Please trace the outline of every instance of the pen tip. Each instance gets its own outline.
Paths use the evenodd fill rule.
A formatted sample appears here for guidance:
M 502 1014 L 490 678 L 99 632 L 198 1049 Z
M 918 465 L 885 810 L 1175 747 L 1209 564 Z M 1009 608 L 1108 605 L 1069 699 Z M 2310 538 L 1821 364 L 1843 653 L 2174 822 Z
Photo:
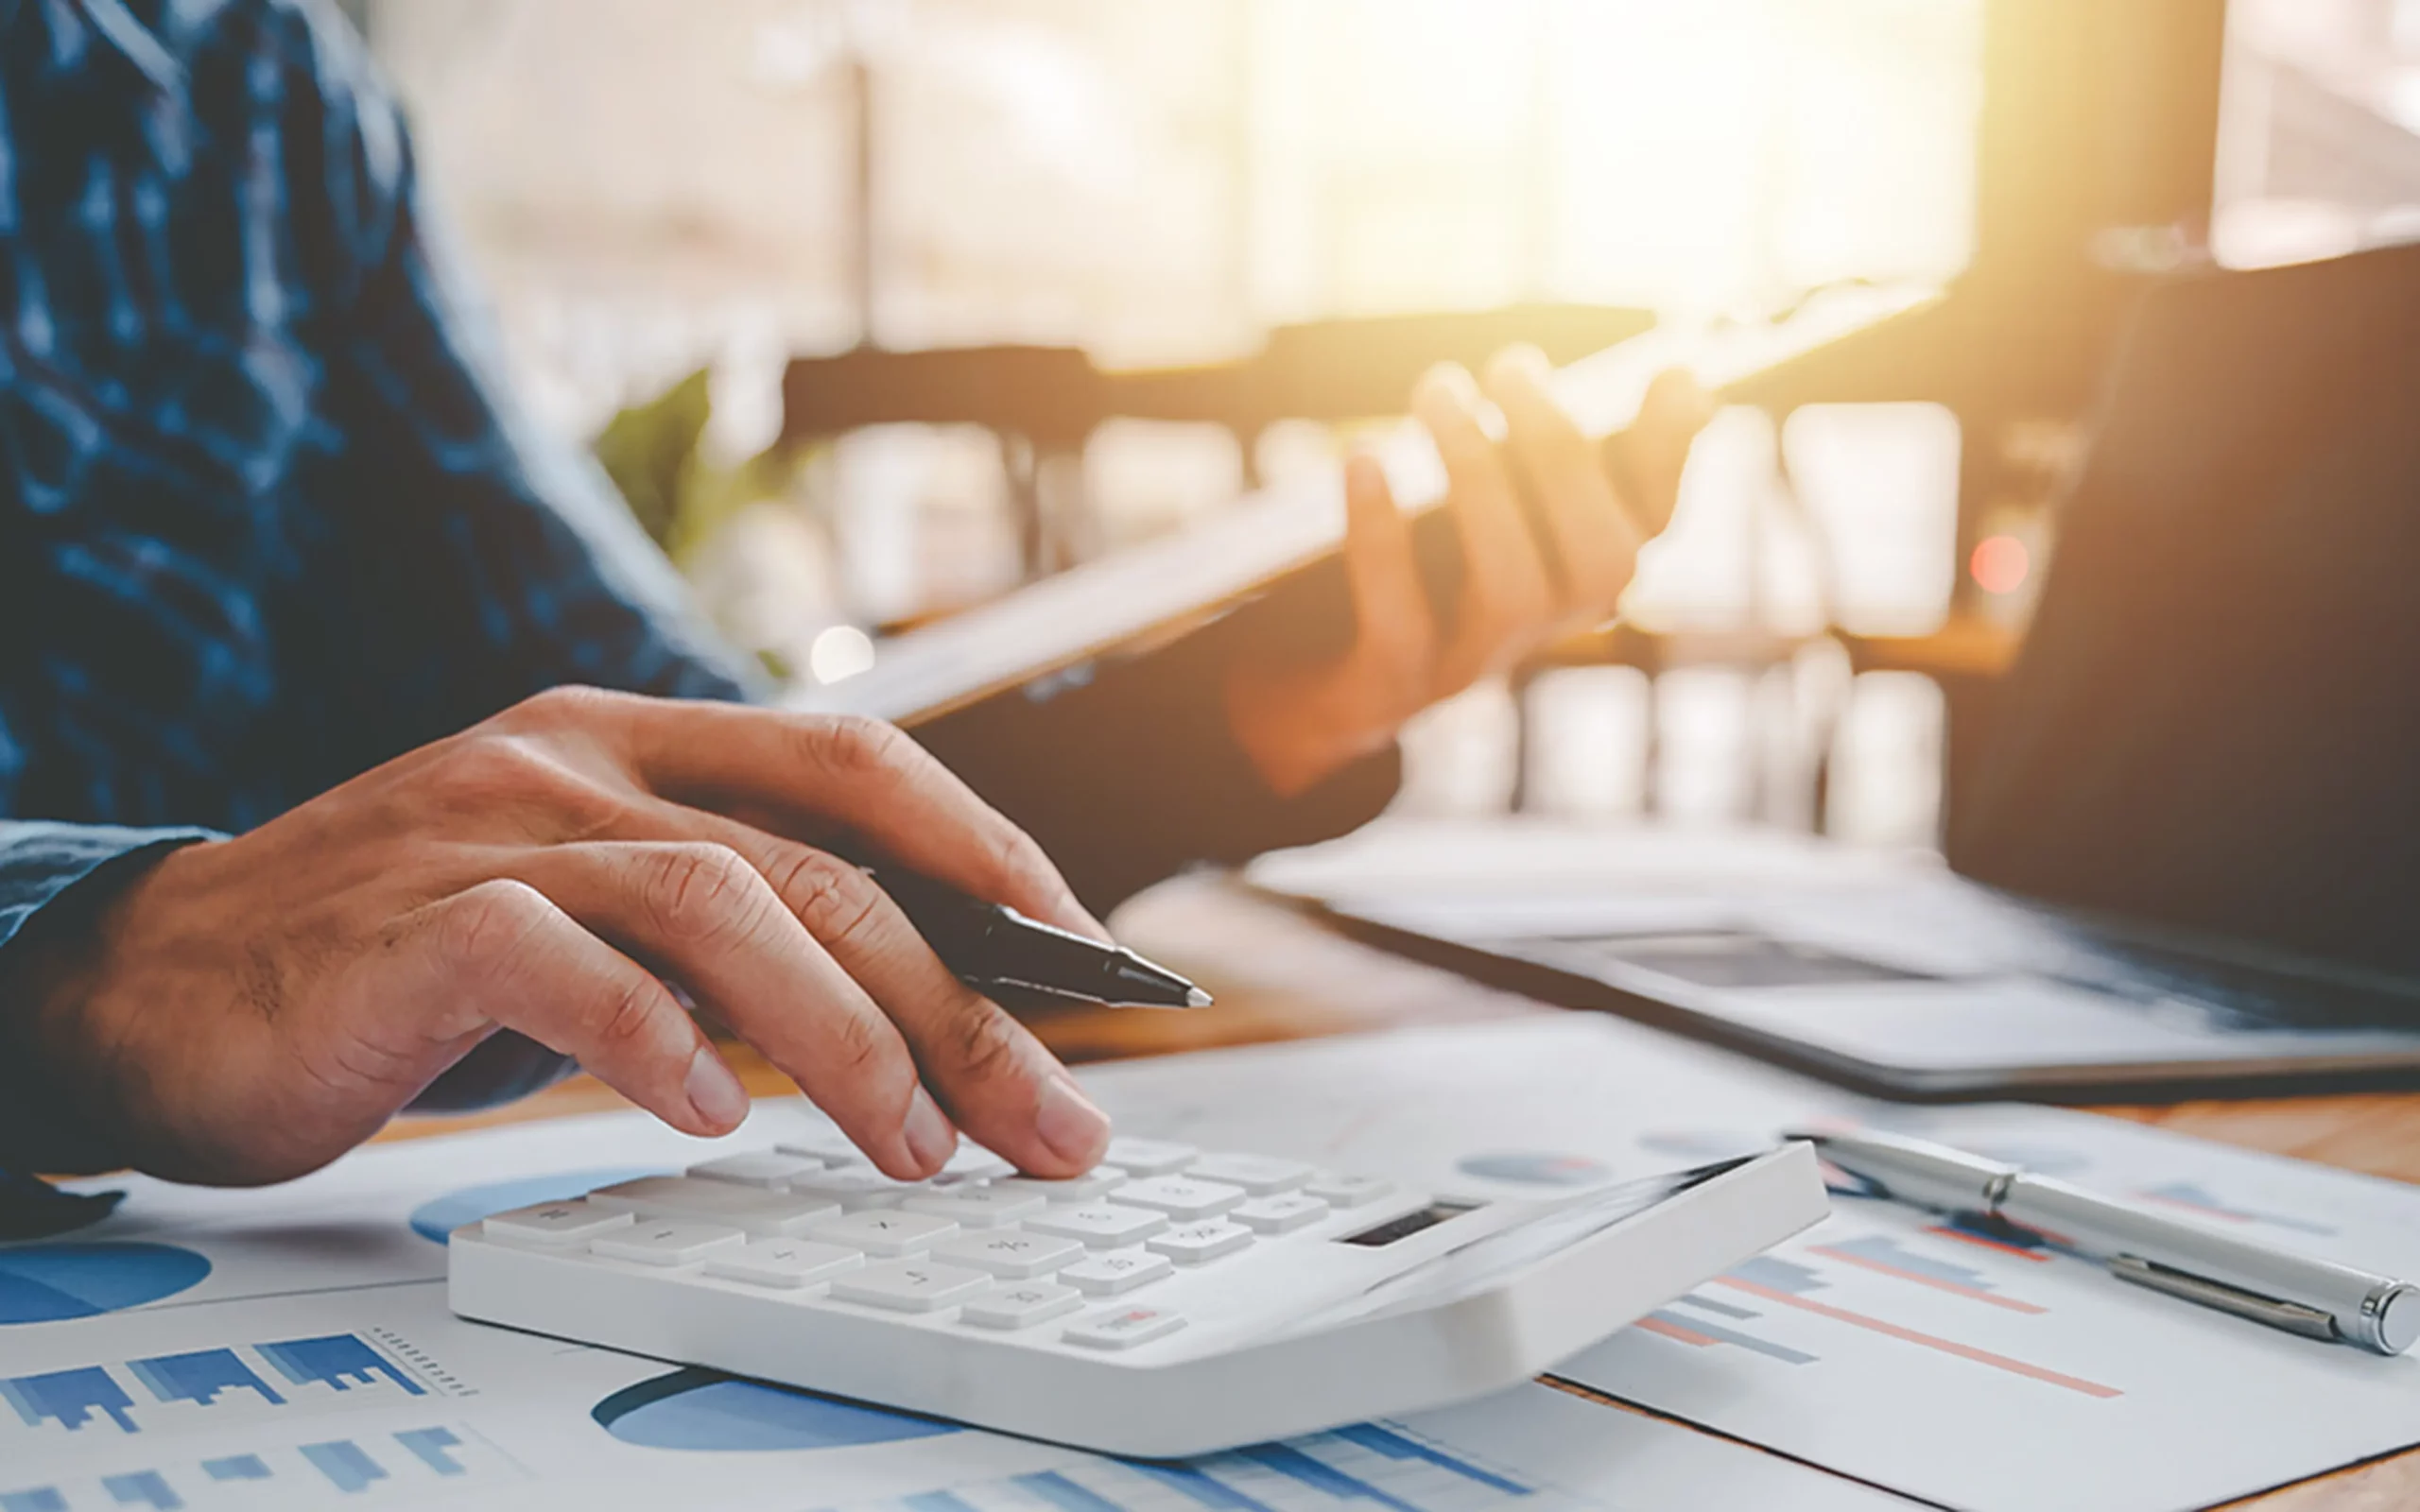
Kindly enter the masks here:
M 1187 989 L 1186 1007 L 1191 1008 L 1201 1008 L 1212 1005 L 1215 1000 L 1211 994 L 1197 987 Z

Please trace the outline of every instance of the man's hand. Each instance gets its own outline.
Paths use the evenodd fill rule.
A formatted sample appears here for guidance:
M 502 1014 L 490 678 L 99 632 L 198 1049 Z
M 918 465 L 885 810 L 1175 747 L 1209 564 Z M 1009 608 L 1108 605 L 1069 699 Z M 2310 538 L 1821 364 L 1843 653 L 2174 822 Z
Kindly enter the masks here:
M 1487 368 L 1486 395 L 1505 417 L 1509 443 L 1500 448 L 1482 428 L 1478 387 L 1460 367 L 1440 368 L 1421 383 L 1413 409 L 1431 434 L 1448 469 L 1450 510 L 1464 557 L 1463 589 L 1450 635 L 1441 635 L 1418 574 L 1410 528 L 1375 460 L 1358 455 L 1347 467 L 1346 573 L 1353 598 L 1355 639 L 1343 653 L 1311 660 L 1289 655 L 1249 661 L 1232 668 L 1225 693 L 1232 728 L 1263 777 L 1280 795 L 1297 794 L 1357 757 L 1383 747 L 1411 714 L 1563 637 L 1604 623 L 1633 577 L 1638 548 L 1668 522 L 1690 443 L 1711 412 L 1708 395 L 1684 372 L 1666 373 L 1651 386 L 1638 419 L 1617 442 L 1618 475 L 1609 475 L 1599 448 L 1585 438 L 1548 392 L 1547 360 L 1532 348 L 1504 352 Z M 1553 537 L 1541 543 L 1525 518 L 1519 488 L 1528 488 Z
M 441 1074 L 502 1028 L 564 1054 L 674 1126 L 700 1136 L 728 1133 L 748 1112 L 746 1094 L 671 986 L 733 1027 L 804 1088 L 887 1174 L 907 1179 L 933 1174 L 955 1147 L 959 1128 L 1036 1175 L 1073 1175 L 1100 1156 L 1109 1123 L 1024 1027 L 954 978 L 866 874 L 812 842 L 906 867 L 1063 926 L 1099 934 L 1037 846 L 894 729 L 876 723 L 565 689 L 539 696 L 461 734 L 406 754 L 241 837 L 169 852 L 108 902 L 80 938 L 50 939 L 31 1027 L 39 1066 L 143 1168 L 177 1179 L 262 1183 L 314 1170 L 374 1131 Z

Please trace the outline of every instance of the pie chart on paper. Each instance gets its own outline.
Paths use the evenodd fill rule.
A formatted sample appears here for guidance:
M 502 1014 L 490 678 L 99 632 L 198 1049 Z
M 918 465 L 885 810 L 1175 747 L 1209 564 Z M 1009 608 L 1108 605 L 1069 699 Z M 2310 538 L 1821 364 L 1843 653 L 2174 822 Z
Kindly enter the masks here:
M 211 1274 L 211 1261 L 195 1251 L 175 1246 L 130 1241 L 30 1245 L 0 1249 L 0 1327 L 91 1317 L 144 1305 L 186 1290 Z
M 490 1216 L 524 1206 L 574 1199 L 595 1189 L 641 1177 L 666 1174 L 661 1168 L 612 1167 L 557 1173 L 465 1188 L 424 1203 L 409 1216 L 409 1226 L 418 1236 L 437 1244 L 445 1244 L 452 1230 Z
M 958 1432 L 958 1424 L 802 1391 L 760 1383 L 697 1367 L 685 1367 L 614 1392 L 593 1408 L 592 1418 L 617 1440 L 639 1447 L 687 1452 L 758 1452 L 838 1449 L 929 1437 Z

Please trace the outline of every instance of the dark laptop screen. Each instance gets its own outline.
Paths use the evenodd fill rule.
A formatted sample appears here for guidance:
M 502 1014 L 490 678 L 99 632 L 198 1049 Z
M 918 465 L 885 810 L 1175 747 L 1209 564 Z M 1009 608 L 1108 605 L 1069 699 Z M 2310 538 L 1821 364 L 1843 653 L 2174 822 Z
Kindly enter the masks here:
M 2148 297 L 2116 369 L 2098 437 L 2061 524 L 2057 556 L 2027 645 L 1995 717 L 1979 782 L 1959 799 L 1948 842 L 1952 863 L 1974 879 L 2059 905 L 2404 975 L 2420 976 L 2420 249 L 2394 249 L 2290 269 L 2190 275 Z

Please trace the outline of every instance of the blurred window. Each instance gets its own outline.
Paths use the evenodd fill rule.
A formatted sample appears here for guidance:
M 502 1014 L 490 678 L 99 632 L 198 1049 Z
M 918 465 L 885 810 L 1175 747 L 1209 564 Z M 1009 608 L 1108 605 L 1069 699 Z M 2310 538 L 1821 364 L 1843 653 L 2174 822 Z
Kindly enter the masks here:
M 412 112 L 430 181 L 493 287 L 517 359 L 549 416 L 585 434 L 617 405 L 711 358 L 761 388 L 766 350 L 838 351 L 862 335 L 900 347 L 1021 341 L 1082 344 L 1111 362 L 1181 362 L 1246 350 L 1268 324 L 1340 315 L 1479 306 L 1530 297 L 1696 309 L 1766 303 L 1842 277 L 1944 280 L 1965 263 L 1971 232 L 1980 0 L 375 0 L 371 36 Z M 870 312 L 858 310 L 857 77 L 863 72 L 871 128 Z M 736 423 L 739 440 L 770 425 L 760 397 Z
M 2212 252 L 2227 266 L 2260 266 L 2339 255 L 2365 246 L 2420 239 L 2420 0 L 2230 0 L 2212 231 Z

